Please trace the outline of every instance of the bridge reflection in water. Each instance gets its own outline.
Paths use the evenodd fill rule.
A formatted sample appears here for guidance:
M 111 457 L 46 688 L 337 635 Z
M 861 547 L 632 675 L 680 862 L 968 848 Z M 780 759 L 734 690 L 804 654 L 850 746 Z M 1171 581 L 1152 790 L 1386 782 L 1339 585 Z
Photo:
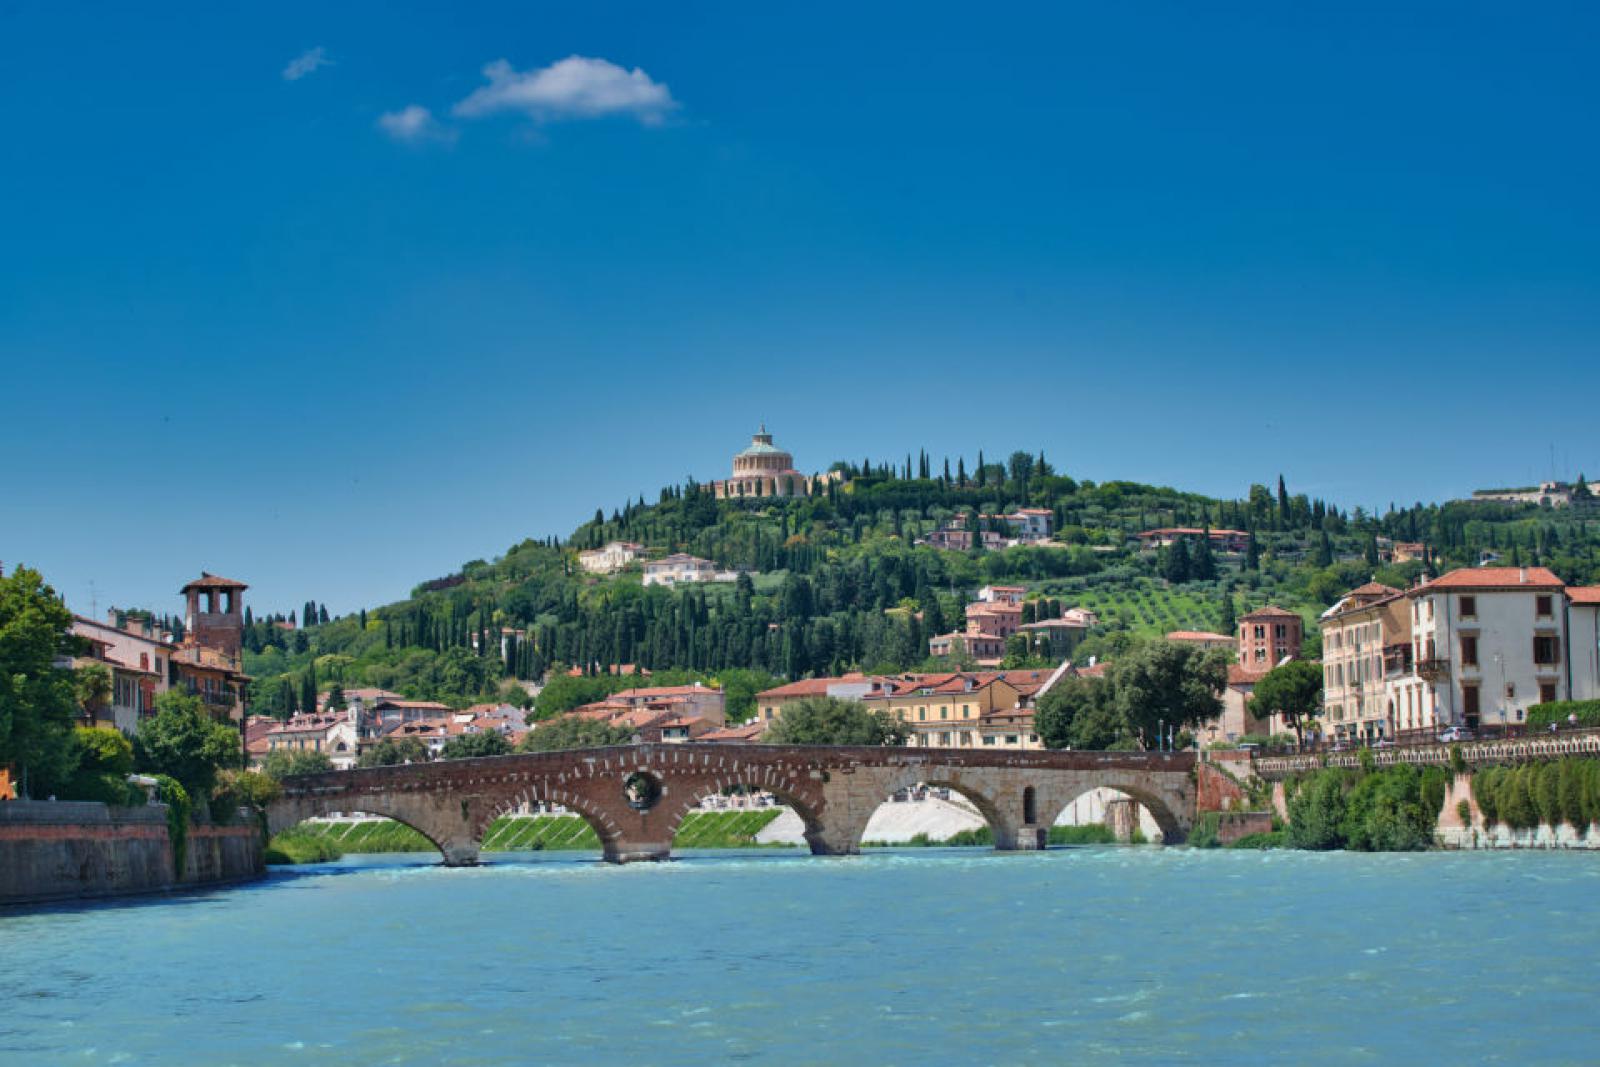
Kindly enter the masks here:
M 358 811 L 389 817 L 416 829 L 439 848 L 447 865 L 474 865 L 483 836 L 495 818 L 535 804 L 561 805 L 585 819 L 598 835 L 607 861 L 665 860 L 680 822 L 706 798 L 739 787 L 770 792 L 799 814 L 813 855 L 857 854 L 868 820 L 887 795 L 920 784 L 949 788 L 970 800 L 988 822 L 997 850 L 1043 849 L 1049 828 L 1074 799 L 1103 786 L 1129 795 L 1149 811 L 1169 844 L 1184 841 L 1196 818 L 1196 775 L 1208 771 L 1192 753 L 1014 751 L 994 752 L 885 747 L 692 744 L 645 744 L 380 767 L 290 777 L 267 813 L 271 833 L 330 812 Z

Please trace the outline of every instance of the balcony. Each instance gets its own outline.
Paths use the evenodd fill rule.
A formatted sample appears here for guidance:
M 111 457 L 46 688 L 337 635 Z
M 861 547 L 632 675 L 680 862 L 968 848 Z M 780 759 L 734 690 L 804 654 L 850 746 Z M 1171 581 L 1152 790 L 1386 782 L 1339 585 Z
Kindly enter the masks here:
M 1450 675 L 1450 664 L 1447 659 L 1435 658 L 1417 660 L 1415 667 L 1416 673 L 1425 680 L 1431 682 L 1448 679 Z
M 1411 673 L 1412 667 L 1412 647 L 1408 642 L 1385 645 L 1383 652 L 1383 669 L 1385 678 L 1391 678 Z

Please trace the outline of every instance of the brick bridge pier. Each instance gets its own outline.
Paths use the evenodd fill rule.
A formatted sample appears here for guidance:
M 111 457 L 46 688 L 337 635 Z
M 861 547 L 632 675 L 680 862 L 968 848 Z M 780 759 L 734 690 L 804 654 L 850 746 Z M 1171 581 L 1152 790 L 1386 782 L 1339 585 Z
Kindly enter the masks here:
M 267 809 L 269 830 L 274 833 L 312 817 L 336 811 L 358 811 L 386 816 L 415 828 L 439 848 L 447 865 L 475 864 L 483 836 L 494 819 L 527 803 L 559 804 L 585 819 L 599 836 L 606 859 L 615 862 L 667 859 L 678 824 L 706 797 L 739 786 L 770 792 L 798 813 L 813 855 L 857 854 L 871 814 L 895 791 L 921 783 L 948 788 L 971 800 L 990 825 L 997 850 L 1044 848 L 1049 827 L 1074 799 L 1097 787 L 1110 787 L 1133 797 L 1149 811 L 1170 844 L 1185 840 L 1196 813 L 1196 760 L 1193 753 L 1012 751 L 1004 752 L 852 746 L 720 744 L 648 744 L 458 760 L 296 776 L 285 780 L 282 796 Z

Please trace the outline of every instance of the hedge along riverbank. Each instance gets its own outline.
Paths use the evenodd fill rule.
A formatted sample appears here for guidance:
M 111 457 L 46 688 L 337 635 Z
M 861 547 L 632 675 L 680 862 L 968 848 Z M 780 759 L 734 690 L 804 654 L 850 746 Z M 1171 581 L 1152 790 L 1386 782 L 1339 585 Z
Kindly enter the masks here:
M 1570 757 L 1558 761 L 1510 767 L 1490 767 L 1477 770 L 1472 777 L 1472 791 L 1487 828 L 1502 823 L 1517 831 L 1543 825 L 1555 827 L 1564 822 L 1570 824 L 1582 835 L 1587 833 L 1590 825 L 1600 821 L 1600 760 Z
M 1450 771 L 1442 767 L 1421 768 L 1402 763 L 1380 770 L 1330 768 L 1287 779 L 1289 825 L 1284 842 L 1288 847 L 1313 850 L 1418 851 L 1433 847 L 1438 818 L 1448 791 Z

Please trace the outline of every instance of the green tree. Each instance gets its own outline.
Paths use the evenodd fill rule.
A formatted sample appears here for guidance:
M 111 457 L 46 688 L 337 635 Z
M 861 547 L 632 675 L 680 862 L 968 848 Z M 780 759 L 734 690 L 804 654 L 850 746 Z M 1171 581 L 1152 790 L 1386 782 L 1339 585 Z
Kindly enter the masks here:
M 800 745 L 888 745 L 903 744 L 909 732 L 907 727 L 885 713 L 866 708 L 862 703 L 829 697 L 809 697 L 788 706 L 768 730 L 765 739 L 770 743 Z
M 528 732 L 519 744 L 518 750 L 525 752 L 540 752 L 625 745 L 632 742 L 633 732 L 632 728 L 612 726 L 599 720 L 571 716 L 558 718 L 541 724 Z
M 313 750 L 295 750 L 279 749 L 269 753 L 262 762 L 262 773 L 275 780 L 295 775 L 323 773 L 334 769 L 331 760 L 326 753 Z
M 1277 713 L 1293 728 L 1299 743 L 1304 743 L 1304 728 L 1320 712 L 1322 700 L 1322 669 L 1317 663 L 1303 660 L 1294 660 L 1272 669 L 1256 682 L 1250 704 L 1250 712 L 1253 717 L 1264 720 Z
M 113 679 L 110 671 L 104 664 L 92 662 L 74 670 L 74 691 L 78 704 L 89 717 L 97 717 L 109 704 L 113 694 Z
M 496 731 L 490 730 L 471 734 L 463 734 L 453 738 L 442 747 L 440 759 L 459 759 L 506 755 L 513 751 L 512 746 L 503 735 Z
M 426 747 L 415 738 L 385 738 L 361 753 L 357 764 L 362 767 L 386 766 L 427 762 L 429 757 Z
M 1344 779 L 1342 772 L 1329 770 L 1316 773 L 1302 781 L 1287 805 L 1289 817 L 1288 841 L 1295 848 L 1314 850 L 1330 850 L 1343 848 L 1346 844 L 1343 832 L 1345 809 Z
M 329 692 L 328 707 L 335 711 L 345 711 L 348 707 L 343 687 L 338 681 L 331 683 Z
M 1232 636 L 1237 630 L 1238 626 L 1233 594 L 1231 589 L 1224 589 L 1221 599 L 1221 609 L 1218 632 Z
M 0 765 L 14 765 L 24 795 L 42 796 L 54 791 L 71 777 L 77 752 L 72 734 L 76 703 L 73 672 L 56 666 L 57 661 L 76 653 L 79 642 L 70 632 L 72 617 L 38 572 L 21 566 L 12 575 L 0 578 Z
M 1102 690 L 1107 688 L 1104 680 L 1080 678 L 1063 678 L 1038 699 L 1035 712 L 1035 729 L 1046 748 L 1063 749 L 1074 746 L 1074 729 L 1080 718 L 1087 721 L 1092 715 Z
M 1146 746 L 1155 747 L 1161 728 L 1195 726 L 1221 713 L 1220 694 L 1226 682 L 1226 659 L 1220 652 L 1206 652 L 1191 645 L 1157 641 L 1145 644 L 1114 663 L 1110 669 L 1115 707 L 1121 712 L 1130 736 L 1141 739 Z
M 156 702 L 157 714 L 141 722 L 134 742 L 135 765 L 141 772 L 167 775 L 180 782 L 190 797 L 210 797 L 219 770 L 239 766 L 241 759 L 239 733 L 233 729 L 211 718 L 196 695 L 174 689 L 158 695 Z

